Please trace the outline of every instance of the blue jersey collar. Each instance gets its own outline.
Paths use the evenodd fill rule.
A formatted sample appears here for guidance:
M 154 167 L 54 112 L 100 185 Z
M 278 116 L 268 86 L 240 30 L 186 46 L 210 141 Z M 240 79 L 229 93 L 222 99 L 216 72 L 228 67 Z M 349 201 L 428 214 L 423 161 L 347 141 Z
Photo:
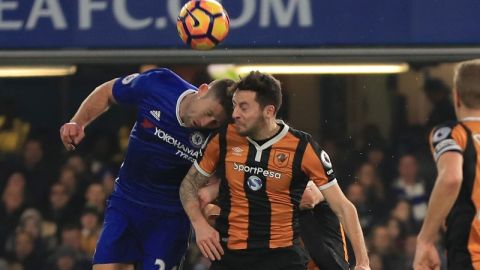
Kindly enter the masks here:
M 180 126 L 185 127 L 185 125 L 183 121 L 182 121 L 179 113 L 180 105 L 181 101 L 185 98 L 185 96 L 192 93 L 196 93 L 197 91 L 192 89 L 188 89 L 182 93 L 179 97 L 176 104 L 176 115 L 178 122 Z

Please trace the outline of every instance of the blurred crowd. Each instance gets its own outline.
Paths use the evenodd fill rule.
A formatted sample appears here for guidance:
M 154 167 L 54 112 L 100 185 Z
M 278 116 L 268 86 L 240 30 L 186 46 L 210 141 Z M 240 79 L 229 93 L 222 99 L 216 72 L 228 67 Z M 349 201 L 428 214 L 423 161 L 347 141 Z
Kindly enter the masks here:
M 0 189 L 1 193 L 0 216 L 0 269 L 57 269 L 61 270 L 74 269 L 91 269 L 90 261 L 100 232 L 105 208 L 105 201 L 113 189 L 115 172 L 110 170 L 99 161 L 86 156 L 76 154 L 63 156 L 58 152 L 60 159 L 53 161 L 47 159 L 45 153 L 50 148 L 37 138 L 28 138 L 18 154 L 12 153 L 2 155 L 0 170 Z
M 111 137 L 91 135 L 90 142 L 82 145 L 74 153 L 68 153 L 60 147 L 60 139 L 27 137 L 28 129 L 12 132 L 12 128 L 0 123 L 0 167 L 0 270 L 8 269 L 39 270 L 78 270 L 91 268 L 91 259 L 102 225 L 105 203 L 113 189 L 116 176 L 128 138 L 128 127 L 121 128 L 116 136 Z M 383 138 L 375 125 L 366 126 L 361 137 L 341 136 L 334 138 L 317 138 L 332 159 L 339 184 L 348 198 L 356 206 L 368 246 L 372 269 L 411 269 L 415 248 L 416 237 L 426 212 L 429 195 L 435 179 L 435 167 L 428 148 L 428 128 L 452 115 L 444 115 L 445 109 L 439 108 L 438 113 L 434 110 L 426 126 L 408 126 L 390 138 Z M 185 264 L 185 270 L 208 269 L 209 260 L 202 258 L 193 242 Z M 5 143 L 12 136 L 18 136 L 13 143 Z

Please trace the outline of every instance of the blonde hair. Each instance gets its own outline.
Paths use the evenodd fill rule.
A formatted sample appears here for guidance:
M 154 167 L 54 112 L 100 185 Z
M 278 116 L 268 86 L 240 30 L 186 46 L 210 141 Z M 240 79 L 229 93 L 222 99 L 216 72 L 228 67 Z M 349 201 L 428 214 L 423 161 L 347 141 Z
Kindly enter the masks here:
M 473 59 L 475 60 L 465 61 L 458 64 L 455 70 L 454 79 L 454 87 L 458 93 L 461 101 L 467 108 L 474 109 L 480 109 L 480 59 Z

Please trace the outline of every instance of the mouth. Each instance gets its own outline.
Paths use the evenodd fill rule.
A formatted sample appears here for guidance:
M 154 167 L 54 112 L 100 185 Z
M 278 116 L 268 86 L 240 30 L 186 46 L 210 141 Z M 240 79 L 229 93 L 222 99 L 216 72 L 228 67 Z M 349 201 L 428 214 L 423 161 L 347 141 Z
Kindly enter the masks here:
M 242 129 L 243 126 L 240 122 L 236 121 L 234 123 L 237 130 Z

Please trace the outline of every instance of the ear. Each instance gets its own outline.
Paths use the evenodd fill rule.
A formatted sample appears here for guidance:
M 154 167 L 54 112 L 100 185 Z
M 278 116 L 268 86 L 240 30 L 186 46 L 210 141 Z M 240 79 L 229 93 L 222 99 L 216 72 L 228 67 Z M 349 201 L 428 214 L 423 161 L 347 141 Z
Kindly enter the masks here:
M 276 112 L 275 106 L 273 105 L 266 105 L 264 109 L 264 112 L 265 116 L 269 117 L 270 118 L 275 118 Z
M 200 97 L 202 97 L 207 94 L 208 90 L 209 90 L 209 86 L 208 85 L 204 83 L 205 84 L 200 85 L 198 89 L 198 93 Z
M 454 88 L 453 91 L 453 96 L 454 106 L 455 108 L 459 108 L 461 107 L 461 103 L 459 94 L 456 88 Z

